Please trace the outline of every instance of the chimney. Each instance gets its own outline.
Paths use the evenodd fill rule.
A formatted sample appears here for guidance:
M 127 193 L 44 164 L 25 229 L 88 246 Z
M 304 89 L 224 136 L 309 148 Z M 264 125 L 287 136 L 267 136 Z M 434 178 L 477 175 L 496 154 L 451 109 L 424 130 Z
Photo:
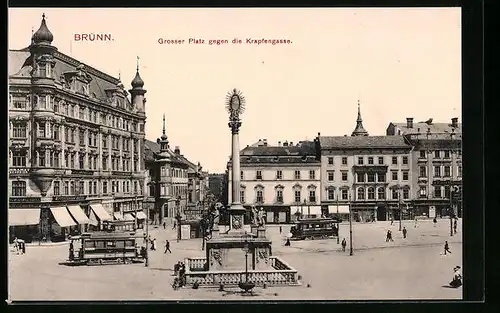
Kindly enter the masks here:
M 459 127 L 458 126 L 458 118 L 454 117 L 456 118 L 452 118 L 451 120 L 452 122 L 451 126 L 455 128 Z
M 263 146 L 263 142 L 262 139 L 259 139 L 258 144 L 257 142 L 257 146 L 260 146 L 258 147 Z
M 283 147 L 287 147 L 288 146 L 288 142 L 286 141 L 283 142 Z
M 278 141 L 278 147 L 281 147 L 281 141 Z
M 407 128 L 413 128 L 413 118 L 406 118 L 407 122 Z
M 263 139 L 263 145 L 266 146 L 268 145 L 267 140 L 268 139 Z
M 293 146 L 293 142 L 291 142 L 290 141 L 289 146 Z
M 175 146 L 175 151 L 174 149 L 175 154 L 181 155 L 180 154 L 180 150 L 179 146 Z

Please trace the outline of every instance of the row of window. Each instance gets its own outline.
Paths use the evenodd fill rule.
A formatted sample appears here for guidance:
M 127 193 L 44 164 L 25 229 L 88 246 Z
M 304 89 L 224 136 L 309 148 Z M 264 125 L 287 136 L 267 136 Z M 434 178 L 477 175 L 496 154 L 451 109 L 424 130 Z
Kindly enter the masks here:
M 316 190 L 312 189 L 308 191 L 309 193 L 309 198 L 302 200 L 302 194 L 301 190 L 294 190 L 294 203 L 301 203 L 304 201 L 312 203 L 316 203 Z M 264 203 L 265 199 L 264 198 L 264 189 L 255 189 L 255 203 L 260 204 Z M 283 203 L 284 199 L 283 198 L 283 189 L 277 189 L 276 194 L 275 203 Z M 246 192 L 244 189 L 240 191 L 240 203 L 247 203 L 246 198 Z
M 108 192 L 115 193 L 125 193 L 142 194 L 142 189 L 138 181 L 110 181 L 110 189 L 107 181 L 100 182 L 96 181 L 89 181 L 87 182 L 83 181 L 66 180 L 62 181 L 53 181 L 53 196 L 66 195 L 98 195 L 100 191 L 104 194 L 108 194 Z M 17 197 L 26 196 L 26 181 L 12 181 L 12 196 Z
M 359 187 L 357 190 L 357 200 L 366 200 L 364 199 L 373 200 L 386 200 L 386 187 L 380 187 L 376 188 L 372 187 L 367 188 Z M 328 200 L 337 200 L 338 195 L 336 193 L 334 189 L 328 189 Z M 408 187 L 402 189 L 402 199 L 410 199 L 410 188 Z M 400 191 L 397 189 L 392 189 L 391 194 L 391 199 L 396 200 L 400 199 Z M 340 189 L 341 193 L 341 197 L 340 199 L 344 200 L 348 200 L 348 189 Z
M 63 163 L 65 168 L 73 169 L 94 170 L 98 170 L 98 155 L 94 155 L 85 153 L 62 153 L 58 151 L 46 150 L 48 151 L 41 150 L 36 152 L 36 164 L 40 167 L 47 167 L 60 168 Z M 138 161 L 127 158 L 122 158 L 120 164 L 120 157 L 115 157 L 111 156 L 111 170 L 116 171 L 131 171 L 132 167 L 134 172 L 138 172 Z M 14 150 L 11 154 L 11 167 L 26 167 L 27 159 L 27 150 Z M 102 170 L 108 170 L 109 157 L 102 157 Z M 88 161 L 87 167 L 84 161 Z
M 436 198 L 447 198 L 449 199 L 451 195 L 450 190 L 451 190 L 450 186 L 434 186 L 434 192 L 433 197 Z M 419 195 L 422 199 L 423 198 L 427 197 L 427 187 L 425 186 L 421 186 L 420 188 Z
M 434 171 L 433 176 L 436 177 L 451 177 L 452 175 L 452 170 L 451 166 L 447 165 L 441 166 L 442 165 L 437 165 L 433 167 Z M 419 169 L 419 177 L 423 178 L 428 176 L 427 175 L 427 166 L 420 166 Z M 463 166 L 459 165 L 457 167 L 457 171 L 458 177 L 462 177 L 462 167 Z
M 462 155 L 461 150 L 452 150 L 454 151 L 448 150 L 439 151 L 441 150 L 435 150 L 434 153 L 433 157 L 438 159 L 441 158 L 451 158 L 451 154 L 456 151 L 457 155 L 460 156 Z M 420 150 L 419 153 L 419 158 L 428 158 L 426 157 L 430 154 L 428 152 L 424 150 Z
M 384 165 L 385 161 L 384 157 L 381 156 L 377 157 L 370 156 L 368 157 L 361 156 L 357 157 L 357 164 L 360 165 L 364 165 L 365 163 L 365 159 L 368 160 L 366 164 L 370 165 L 374 165 L 376 159 L 378 165 Z M 392 156 L 391 159 L 391 164 L 393 165 L 397 165 L 398 163 L 398 157 L 396 156 Z M 408 165 L 408 156 L 402 156 L 402 164 L 404 165 Z M 348 164 L 347 157 L 342 157 L 341 160 L 341 164 L 345 166 Z M 333 165 L 334 163 L 334 157 L 328 157 L 328 165 Z
M 179 196 L 183 196 L 187 194 L 188 192 L 188 187 L 184 185 L 166 185 L 162 184 L 159 190 L 160 194 L 158 196 L 156 193 L 156 185 L 154 184 L 150 184 L 149 187 L 149 196 L 153 197 L 160 196 L 170 196 L 175 198 Z
M 75 104 L 68 104 L 64 101 L 54 101 L 51 95 L 33 95 L 33 108 L 50 109 L 57 113 L 60 113 L 72 117 L 120 129 L 137 132 L 137 123 L 114 115 L 108 114 L 87 108 L 81 105 L 79 106 Z M 10 105 L 16 109 L 26 109 L 29 102 L 30 104 L 30 97 L 29 95 L 25 97 L 18 95 L 9 95 Z M 143 128 L 141 124 L 141 129 Z
M 314 170 L 309 170 L 308 176 L 309 180 L 315 180 L 316 178 L 316 171 Z M 277 170 L 276 173 L 275 179 L 278 180 L 282 180 L 284 176 L 283 175 L 283 171 L 281 170 Z M 300 170 L 295 170 L 294 173 L 294 180 L 298 180 L 302 179 L 301 172 Z M 255 179 L 257 180 L 261 180 L 263 179 L 263 175 L 261 170 L 257 170 L 256 172 Z M 244 171 L 240 171 L 240 178 L 241 180 L 245 180 L 245 178 Z
M 61 136 L 60 125 L 56 124 L 52 126 L 52 123 L 38 122 L 37 137 L 58 140 L 62 140 Z M 131 151 L 131 143 L 133 143 L 134 151 L 137 151 L 138 143 L 137 139 L 133 140 L 132 139 L 119 136 L 111 135 L 111 147 L 118 150 L 121 148 L 125 151 Z M 78 132 L 79 142 L 78 140 L 80 146 L 85 146 L 85 130 L 81 129 L 79 130 L 65 126 L 64 131 L 64 139 L 66 143 L 76 143 L 75 137 Z M 27 122 L 13 122 L 12 133 L 12 138 L 27 138 Z M 93 147 L 98 147 L 98 132 L 87 131 L 87 145 Z M 102 140 L 103 149 L 108 147 L 108 135 L 103 135 Z M 53 128 L 53 132 L 51 131 L 51 127 Z

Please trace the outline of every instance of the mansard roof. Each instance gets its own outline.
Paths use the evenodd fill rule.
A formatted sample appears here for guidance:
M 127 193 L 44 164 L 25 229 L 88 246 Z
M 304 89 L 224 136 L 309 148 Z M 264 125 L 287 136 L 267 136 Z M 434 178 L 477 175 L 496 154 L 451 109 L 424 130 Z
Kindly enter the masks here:
M 319 142 L 322 149 L 352 149 L 375 148 L 410 148 L 409 142 L 408 144 L 403 136 L 319 136 Z

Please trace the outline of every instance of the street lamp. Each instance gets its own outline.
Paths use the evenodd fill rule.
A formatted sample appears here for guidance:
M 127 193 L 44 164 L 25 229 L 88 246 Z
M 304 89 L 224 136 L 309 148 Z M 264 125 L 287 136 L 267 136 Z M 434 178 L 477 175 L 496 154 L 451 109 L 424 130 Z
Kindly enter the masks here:
M 340 233 L 339 228 L 340 224 L 339 211 L 339 192 L 338 188 L 336 191 L 336 195 L 337 201 L 336 200 L 337 210 L 337 244 L 339 244 L 339 235 Z
M 239 287 L 245 291 L 246 292 L 247 292 L 255 287 L 255 283 L 249 281 L 248 278 L 248 254 L 250 250 L 248 239 L 248 237 L 245 237 L 244 245 L 243 250 L 245 253 L 245 281 L 239 283 Z
M 149 206 L 147 206 L 147 210 L 146 219 L 145 224 L 146 222 L 146 237 L 145 262 L 145 267 L 148 267 L 149 265 L 149 258 L 148 254 L 149 244 L 149 235 L 148 231 L 149 227 L 148 228 L 149 222 Z
M 398 191 L 398 201 L 399 219 L 399 231 L 402 231 L 402 216 L 401 199 L 401 189 L 398 185 L 397 189 Z
M 350 251 L 349 255 L 352 256 L 353 254 L 353 245 L 352 240 L 353 242 L 352 233 L 352 218 L 351 201 L 351 195 L 350 191 L 348 195 L 349 215 L 349 224 L 350 230 L 349 232 L 350 236 L 349 241 L 350 239 Z
M 177 223 L 177 241 L 178 243 L 181 238 L 181 222 L 180 205 L 180 201 L 181 197 L 179 195 L 178 197 L 175 201 L 176 205 L 176 218 L 175 216 Z

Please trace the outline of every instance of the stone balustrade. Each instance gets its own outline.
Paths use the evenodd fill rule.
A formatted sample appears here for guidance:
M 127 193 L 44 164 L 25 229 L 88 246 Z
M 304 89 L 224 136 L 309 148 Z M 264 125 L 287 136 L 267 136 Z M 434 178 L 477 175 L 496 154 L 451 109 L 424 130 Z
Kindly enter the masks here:
M 247 273 L 243 270 L 219 270 L 205 271 L 206 257 L 185 258 L 186 270 L 186 285 L 191 286 L 196 283 L 201 287 L 218 287 L 221 283 L 225 286 L 237 286 L 239 282 L 245 281 Z M 248 270 L 248 281 L 252 282 L 259 286 L 266 284 L 270 286 L 290 285 L 289 286 L 299 285 L 297 270 L 294 269 L 278 257 L 272 255 L 270 258 L 272 268 L 268 270 Z

